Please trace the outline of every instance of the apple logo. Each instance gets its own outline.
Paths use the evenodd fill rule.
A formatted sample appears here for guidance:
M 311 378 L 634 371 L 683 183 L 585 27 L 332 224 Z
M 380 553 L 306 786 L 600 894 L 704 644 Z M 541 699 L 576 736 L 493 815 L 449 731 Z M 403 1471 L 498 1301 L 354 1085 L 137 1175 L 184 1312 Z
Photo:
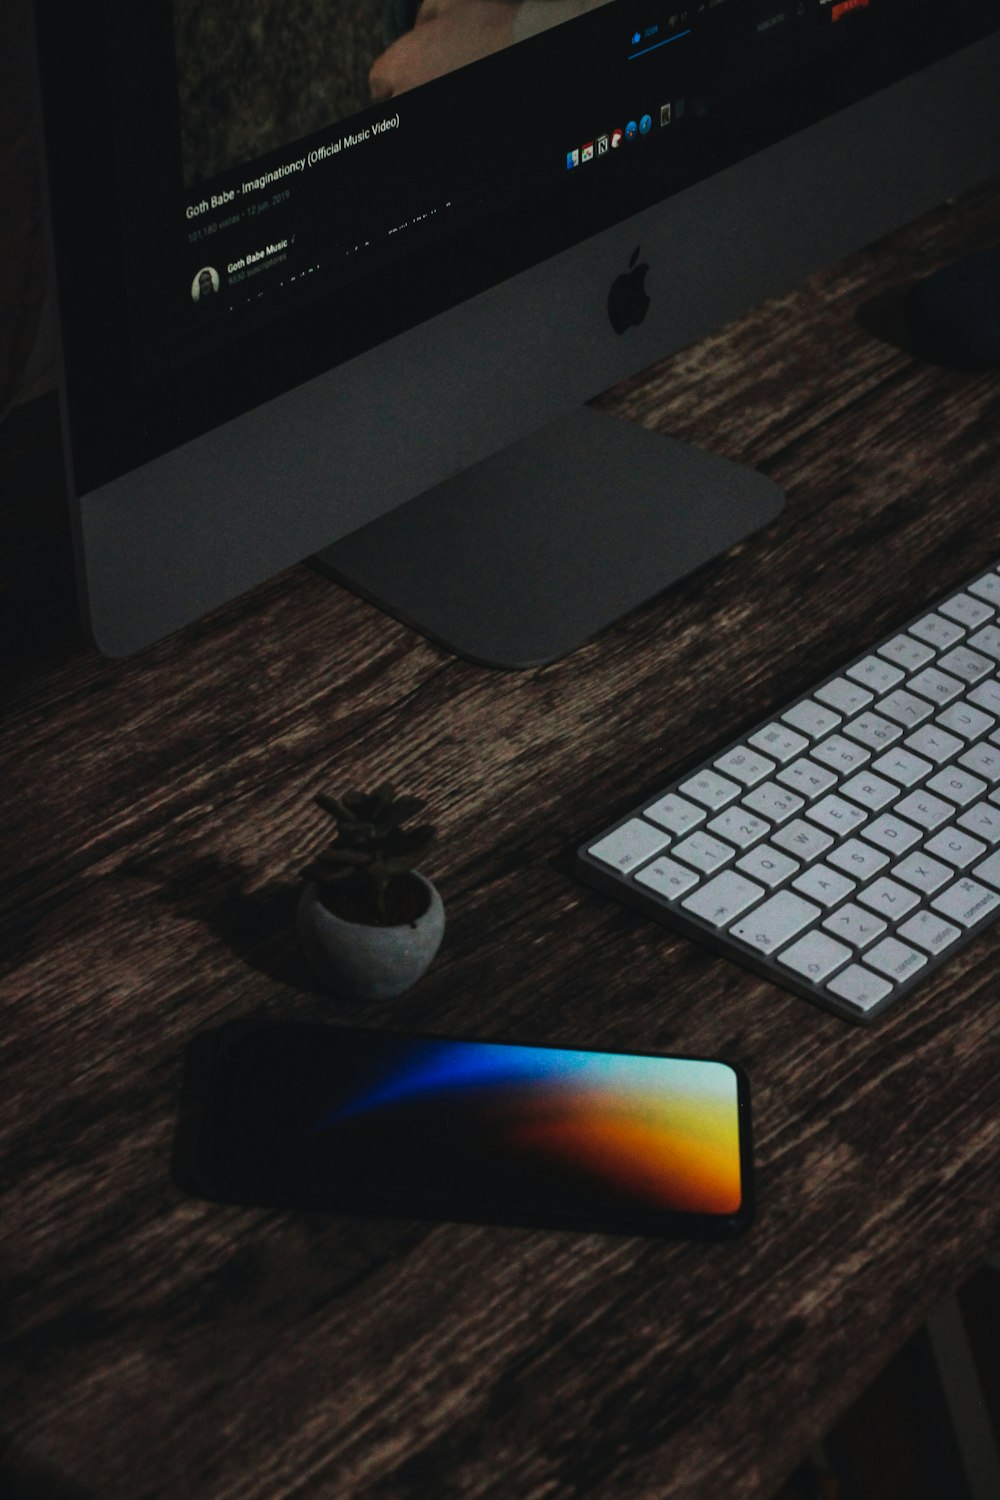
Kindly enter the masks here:
M 622 334 L 630 327 L 639 325 L 645 317 L 651 301 L 644 284 L 649 267 L 646 263 L 636 264 L 641 250 L 637 245 L 629 261 L 629 271 L 618 276 L 612 284 L 608 298 L 608 314 L 612 327 L 617 334 Z

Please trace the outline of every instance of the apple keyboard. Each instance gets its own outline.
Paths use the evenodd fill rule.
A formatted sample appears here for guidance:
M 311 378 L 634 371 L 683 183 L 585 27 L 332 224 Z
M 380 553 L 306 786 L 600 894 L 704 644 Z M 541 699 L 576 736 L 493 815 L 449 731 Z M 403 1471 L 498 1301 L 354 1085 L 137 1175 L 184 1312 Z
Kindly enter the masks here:
M 580 848 L 576 864 L 581 878 L 852 1022 L 868 1022 L 922 981 L 1000 912 L 1000 569 L 982 572 L 730 745 L 650 797 Z

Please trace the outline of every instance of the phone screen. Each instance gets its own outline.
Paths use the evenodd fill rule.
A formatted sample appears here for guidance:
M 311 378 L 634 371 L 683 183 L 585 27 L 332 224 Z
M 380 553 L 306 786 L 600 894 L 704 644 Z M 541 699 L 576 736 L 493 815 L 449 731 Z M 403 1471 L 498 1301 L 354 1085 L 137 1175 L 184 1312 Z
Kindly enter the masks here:
M 298 1023 L 229 1027 L 219 1034 L 211 1099 L 203 1127 L 199 1157 L 202 1180 L 225 1198 L 299 1206 L 700 1235 L 732 1234 L 747 1226 L 751 1212 L 748 1084 L 740 1069 L 719 1060 L 589 1051 L 417 1036 Z

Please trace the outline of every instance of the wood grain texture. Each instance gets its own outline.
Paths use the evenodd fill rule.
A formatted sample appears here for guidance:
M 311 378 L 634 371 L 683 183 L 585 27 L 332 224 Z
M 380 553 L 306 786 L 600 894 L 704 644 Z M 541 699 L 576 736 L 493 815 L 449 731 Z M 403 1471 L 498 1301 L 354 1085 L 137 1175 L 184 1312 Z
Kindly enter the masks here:
M 4 537 L 0 851 L 0 1001 L 3 1017 L 0 1472 L 9 1494 L 92 1495 L 103 1500 L 491 1497 L 727 1497 L 764 1500 L 925 1315 L 1000 1240 L 1000 931 L 990 931 L 869 1032 L 852 1028 L 575 883 L 571 851 L 590 831 L 999 552 L 1000 376 L 943 370 L 895 341 L 901 291 L 922 273 L 1000 236 L 1000 186 L 946 206 L 601 398 L 604 407 L 765 469 L 787 492 L 787 510 L 773 526 L 553 667 L 502 675 L 457 661 L 304 568 L 295 568 L 129 662 L 107 663 L 85 645 L 71 614 L 66 528 L 59 518 L 58 435 L 52 407 L 33 407 L 0 429 Z M 169 1176 L 185 1049 L 194 1034 L 247 1014 L 316 1018 L 537 1042 L 725 1054 L 747 1067 L 754 1091 L 759 1218 L 748 1238 L 726 1246 L 225 1208 L 187 1197 Z M 449 910 L 445 946 L 428 976 L 396 1003 L 346 1006 L 315 991 L 291 932 L 297 868 L 325 836 L 313 792 L 384 778 L 429 798 L 441 836 L 429 867 Z

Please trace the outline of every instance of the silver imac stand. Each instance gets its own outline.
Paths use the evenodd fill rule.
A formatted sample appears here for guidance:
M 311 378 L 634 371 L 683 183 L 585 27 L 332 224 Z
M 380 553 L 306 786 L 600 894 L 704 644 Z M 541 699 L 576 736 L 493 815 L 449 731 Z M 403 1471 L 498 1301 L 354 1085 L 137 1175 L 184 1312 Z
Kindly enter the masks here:
M 465 470 L 342 539 L 311 559 L 321 571 L 459 656 L 490 667 L 525 669 L 565 656 L 609 624 L 776 518 L 785 502 L 780 489 L 761 473 L 592 408 L 585 406 Z

